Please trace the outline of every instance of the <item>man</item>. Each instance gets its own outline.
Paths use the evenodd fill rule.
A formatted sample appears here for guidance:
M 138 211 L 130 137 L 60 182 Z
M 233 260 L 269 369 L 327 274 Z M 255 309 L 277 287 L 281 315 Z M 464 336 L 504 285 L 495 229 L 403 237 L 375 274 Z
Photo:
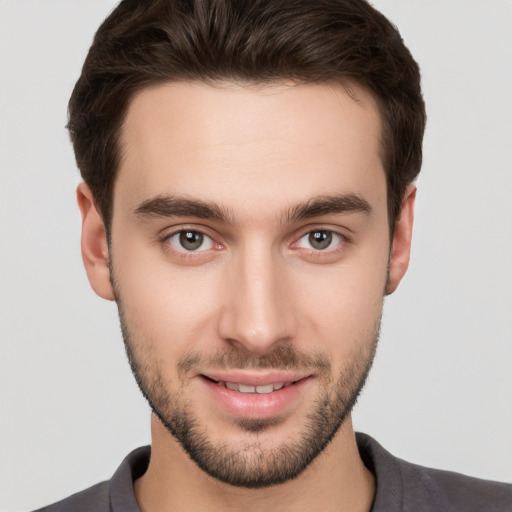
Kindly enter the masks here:
M 388 21 L 363 1 L 309 2 L 122 2 L 100 27 L 70 101 L 69 127 L 84 183 L 77 190 L 82 219 L 82 254 L 89 279 L 98 296 L 117 302 L 127 353 L 138 384 L 153 409 L 151 450 L 141 449 L 128 456 L 112 479 L 45 510 L 265 510 L 508 510 L 512 503 L 511 486 L 430 470 L 395 459 L 371 438 L 353 433 L 350 414 L 370 368 L 376 348 L 384 295 L 394 292 L 406 271 L 409 260 L 416 178 L 421 165 L 421 143 L 425 122 L 418 67 Z

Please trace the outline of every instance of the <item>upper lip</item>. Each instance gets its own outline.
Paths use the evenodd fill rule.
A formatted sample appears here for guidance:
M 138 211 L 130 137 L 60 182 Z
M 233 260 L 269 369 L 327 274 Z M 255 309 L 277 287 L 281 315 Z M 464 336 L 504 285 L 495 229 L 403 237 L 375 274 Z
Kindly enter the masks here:
M 280 383 L 296 382 L 312 375 L 311 372 L 303 371 L 268 370 L 225 370 L 221 371 L 205 371 L 201 375 L 216 382 L 228 382 L 246 385 L 259 386 Z

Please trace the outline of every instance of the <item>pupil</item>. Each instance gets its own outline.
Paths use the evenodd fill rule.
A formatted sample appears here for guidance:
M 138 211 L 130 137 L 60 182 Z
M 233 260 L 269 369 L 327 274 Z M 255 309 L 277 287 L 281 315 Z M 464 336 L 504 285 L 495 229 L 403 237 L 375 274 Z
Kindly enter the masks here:
M 180 243 L 185 249 L 190 250 L 194 250 L 198 248 L 202 245 L 203 241 L 203 234 L 191 231 L 182 231 L 180 234 Z
M 309 238 L 309 242 L 313 248 L 321 250 L 327 248 L 331 244 L 332 240 L 332 233 L 325 231 L 318 231 L 310 233 Z

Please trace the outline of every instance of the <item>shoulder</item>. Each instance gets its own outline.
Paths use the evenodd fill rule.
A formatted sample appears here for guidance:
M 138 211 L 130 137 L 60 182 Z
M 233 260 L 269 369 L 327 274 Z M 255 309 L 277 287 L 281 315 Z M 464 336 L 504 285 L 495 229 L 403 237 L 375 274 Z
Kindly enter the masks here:
M 72 495 L 65 499 L 56 503 L 39 509 L 34 512 L 140 512 L 136 499 L 133 486 L 133 482 L 145 472 L 148 466 L 150 455 L 150 446 L 145 446 L 132 451 L 123 461 L 110 480 L 95 485 L 87 489 Z
M 72 495 L 63 500 L 51 505 L 39 509 L 33 512 L 78 512 L 109 512 L 110 508 L 109 503 L 109 482 L 102 482 L 82 491 Z
M 404 486 L 404 505 L 412 510 L 429 500 L 439 510 L 463 510 L 469 512 L 483 511 L 488 512 L 503 512 L 512 510 L 512 485 L 504 483 L 480 479 L 453 472 L 427 468 L 396 459 L 399 466 Z
M 385 511 L 415 512 L 419 510 L 423 512 L 436 512 L 440 510 L 444 512 L 512 512 L 512 485 L 470 477 L 458 473 L 429 468 L 410 463 L 395 457 L 368 435 L 357 433 L 357 442 L 361 457 L 366 466 L 375 474 L 377 489 L 372 512 Z

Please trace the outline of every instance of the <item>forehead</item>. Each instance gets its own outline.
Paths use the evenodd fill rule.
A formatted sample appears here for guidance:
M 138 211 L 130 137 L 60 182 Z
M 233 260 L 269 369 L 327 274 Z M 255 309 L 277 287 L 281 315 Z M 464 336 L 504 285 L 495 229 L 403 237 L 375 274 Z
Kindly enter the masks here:
M 170 83 L 142 90 L 131 101 L 122 131 L 122 159 L 114 191 L 114 203 L 121 196 L 125 202 L 135 204 L 158 194 L 186 195 L 221 203 L 229 202 L 231 208 L 243 210 L 258 204 L 286 204 L 307 200 L 307 196 L 338 193 L 359 193 L 377 201 L 385 188 L 385 177 L 380 156 L 380 118 L 376 103 L 370 94 L 355 85 L 349 94 L 343 86 L 325 85 L 296 85 L 278 84 L 259 87 L 222 83 L 214 85 L 183 83 Z

